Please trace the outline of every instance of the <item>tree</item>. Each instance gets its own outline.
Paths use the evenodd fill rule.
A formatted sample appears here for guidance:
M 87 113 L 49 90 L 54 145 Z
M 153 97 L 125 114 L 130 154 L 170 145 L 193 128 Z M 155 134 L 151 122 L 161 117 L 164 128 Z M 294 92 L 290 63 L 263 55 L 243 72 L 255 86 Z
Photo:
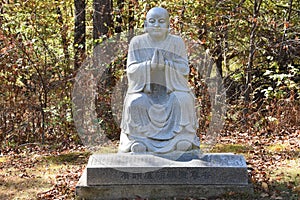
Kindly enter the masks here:
M 74 39 L 74 69 L 77 70 L 81 65 L 85 57 L 86 35 L 86 27 L 85 23 L 86 19 L 86 4 L 85 0 L 76 0 L 74 1 L 75 9 L 75 20 Z
M 254 2 L 253 9 L 253 13 L 251 21 L 252 22 L 250 36 L 250 43 L 248 60 L 245 76 L 246 74 L 245 88 L 244 99 L 246 103 L 249 103 L 250 99 L 251 87 L 251 76 L 252 76 L 251 72 L 253 67 L 253 63 L 254 57 L 256 50 L 256 36 L 257 22 L 261 4 L 262 2 L 262 0 L 255 0 Z M 244 110 L 247 112 L 247 109 Z
M 113 26 L 112 15 L 112 1 L 110 0 L 94 0 L 93 3 L 94 12 L 93 13 L 93 35 L 94 45 L 99 44 L 100 41 L 98 40 L 102 37 L 107 37 L 112 34 L 110 28 L 111 27 Z

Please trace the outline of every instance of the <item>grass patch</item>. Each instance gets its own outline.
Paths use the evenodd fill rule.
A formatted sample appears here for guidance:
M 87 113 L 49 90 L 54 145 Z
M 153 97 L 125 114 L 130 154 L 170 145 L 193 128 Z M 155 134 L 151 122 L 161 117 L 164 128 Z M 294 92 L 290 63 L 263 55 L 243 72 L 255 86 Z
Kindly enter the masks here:
M 266 149 L 267 149 L 274 152 L 283 151 L 289 151 L 291 149 L 290 145 L 286 144 L 271 144 L 273 145 L 269 145 Z
M 107 153 L 117 153 L 117 149 L 113 146 L 102 146 L 104 147 L 100 147 L 97 151 L 93 152 L 87 152 L 89 151 L 81 152 L 76 152 L 64 153 L 57 155 L 46 156 L 41 159 L 42 161 L 46 161 L 47 163 L 56 164 L 70 164 L 74 165 L 79 164 L 86 164 L 90 155 L 91 155 L 94 153 L 104 154 Z M 84 161 L 85 159 L 85 163 Z
M 42 192 L 49 191 L 57 184 L 65 184 L 59 182 L 59 179 L 65 178 L 65 174 L 69 177 L 68 173 L 79 171 L 86 165 L 90 152 L 72 152 L 63 154 L 50 156 L 34 155 L 30 155 L 15 157 L 5 156 L 7 157 L 0 157 L 0 199 L 21 200 L 37 199 L 38 194 Z M 69 186 L 64 186 L 70 190 Z M 65 199 L 70 199 L 73 197 L 69 197 Z M 76 184 L 75 180 L 72 184 Z
M 18 155 L 17 157 L 13 156 L 6 156 L 0 157 L 0 199 L 19 200 L 25 200 L 36 199 L 42 193 L 49 191 L 56 193 L 52 191 L 54 186 L 58 184 L 62 191 L 69 191 L 65 193 L 66 199 L 74 199 L 74 187 L 79 178 L 80 174 L 75 174 L 85 167 L 88 161 L 88 159 L 93 152 L 83 151 L 79 151 L 77 152 L 63 152 L 57 155 L 50 155 L 26 154 Z M 104 147 L 100 147 L 96 153 L 114 153 L 118 151 L 114 146 L 106 146 Z M 74 176 L 74 180 L 72 180 L 72 176 Z M 37 199 L 44 199 L 41 197 Z
M 2 156 L 0 158 L 0 163 L 3 162 L 7 161 L 6 160 L 6 157 Z
M 118 151 L 118 149 L 114 146 L 102 146 L 104 147 L 100 147 L 100 149 L 94 153 L 100 153 L 98 154 L 104 153 L 102 154 L 109 153 L 117 153 Z
M 279 183 L 293 183 L 295 186 L 299 186 L 300 184 L 300 158 L 293 160 L 286 160 L 282 162 L 284 162 L 283 167 L 279 167 L 279 168 L 275 170 L 270 173 L 271 177 L 271 181 L 275 181 Z
M 295 159 L 296 159 L 300 158 L 300 149 L 298 148 L 294 148 L 288 144 L 273 144 L 266 147 L 266 149 L 268 154 L 273 154 L 277 153 L 285 155 L 284 157 L 286 157 L 290 159 L 290 160 Z M 300 164 L 299 167 L 300 169 Z
M 30 170 L 26 169 L 14 169 L 14 167 L 8 167 L 0 172 L 4 175 L 0 177 L 0 199 L 9 199 L 13 200 L 16 199 L 21 200 L 36 199 L 37 193 L 41 191 L 50 189 L 55 181 L 55 176 L 54 172 L 50 167 L 46 172 L 46 169 L 41 167 L 42 168 L 31 168 Z
M 300 163 L 300 153 L 299 148 L 296 148 L 287 143 L 274 143 L 266 146 L 267 154 L 272 155 L 278 155 L 278 161 L 277 159 L 273 161 L 276 167 L 272 169 L 268 169 L 268 171 L 270 190 L 274 191 L 277 195 L 283 199 L 296 200 L 300 200 Z
M 88 157 L 92 154 L 89 152 L 72 152 L 70 153 L 69 153 L 57 155 L 43 157 L 42 160 L 49 162 L 53 164 L 82 164 L 82 160 Z
M 39 191 L 47 190 L 51 188 L 53 183 L 52 184 L 53 178 L 48 174 L 43 176 L 42 177 L 40 172 L 39 174 L 36 170 L 33 175 L 33 173 L 28 173 L 27 172 L 26 177 L 18 176 L 22 174 L 20 174 L 16 176 L 12 176 L 3 178 L 0 178 L 1 182 L 0 187 L 0 198 L 3 199 L 12 199 L 12 200 L 16 199 L 21 200 L 36 199 L 36 196 Z
M 245 153 L 253 149 L 251 146 L 249 146 L 242 144 L 218 144 L 213 147 L 212 152 L 217 153 L 221 153 L 219 152 L 226 153 Z

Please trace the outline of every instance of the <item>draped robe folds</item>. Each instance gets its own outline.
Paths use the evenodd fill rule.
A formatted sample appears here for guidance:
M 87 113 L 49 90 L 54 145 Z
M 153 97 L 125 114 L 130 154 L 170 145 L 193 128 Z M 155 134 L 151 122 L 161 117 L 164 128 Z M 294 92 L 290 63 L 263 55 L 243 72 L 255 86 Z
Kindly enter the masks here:
M 158 44 L 154 44 L 147 33 L 142 35 L 134 37 L 131 42 L 129 48 L 127 62 L 127 68 L 128 88 L 124 103 L 121 125 L 121 131 L 119 152 L 131 152 L 131 146 L 135 143 L 140 143 L 144 145 L 148 152 L 161 153 L 167 153 L 176 150 L 177 143 L 181 141 L 186 141 L 190 143 L 193 148 L 199 148 L 199 140 L 195 133 L 198 125 L 195 111 L 194 96 L 188 85 L 187 77 L 189 73 L 188 61 L 184 43 L 180 37 L 172 35 L 168 35 L 166 39 Z M 151 69 L 151 61 L 156 48 L 163 55 L 165 62 L 165 66 L 163 70 Z

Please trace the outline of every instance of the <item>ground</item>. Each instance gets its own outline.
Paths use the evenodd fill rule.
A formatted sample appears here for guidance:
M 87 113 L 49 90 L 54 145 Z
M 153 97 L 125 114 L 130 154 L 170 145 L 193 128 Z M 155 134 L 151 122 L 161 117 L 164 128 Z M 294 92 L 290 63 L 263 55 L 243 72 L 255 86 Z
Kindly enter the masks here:
M 75 186 L 82 172 L 86 165 L 91 152 L 84 147 L 75 145 L 64 148 L 46 145 L 29 144 L 20 147 L 16 150 L 4 153 L 0 158 L 0 199 L 24 200 L 35 199 L 75 199 Z M 262 133 L 248 135 L 248 133 L 223 134 L 218 143 L 211 151 L 214 152 L 232 152 L 245 155 L 249 169 L 249 176 L 254 186 L 255 192 L 253 196 L 242 196 L 239 194 L 230 193 L 222 197 L 214 198 L 219 200 L 228 199 L 260 199 L 265 200 L 269 199 L 300 200 L 300 132 L 298 130 L 292 133 L 281 133 L 271 137 L 267 134 Z M 117 143 L 114 143 L 100 148 L 99 152 L 116 152 L 117 147 Z

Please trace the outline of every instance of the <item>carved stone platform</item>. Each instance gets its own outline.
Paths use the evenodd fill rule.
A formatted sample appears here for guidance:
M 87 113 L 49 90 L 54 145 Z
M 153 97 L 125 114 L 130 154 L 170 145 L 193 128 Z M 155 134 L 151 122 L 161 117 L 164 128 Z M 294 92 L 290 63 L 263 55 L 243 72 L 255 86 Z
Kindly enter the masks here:
M 193 154 L 177 156 L 177 161 L 172 160 L 176 154 L 172 155 L 167 158 L 160 157 L 148 154 L 93 154 L 90 158 L 87 166 L 83 174 L 76 187 L 76 194 L 79 199 L 113 199 L 131 199 L 138 197 L 152 199 L 184 198 L 191 197 L 195 198 L 219 196 L 228 192 L 249 193 L 253 192 L 252 185 L 249 183 L 246 163 L 244 157 L 240 155 L 228 154 Z

